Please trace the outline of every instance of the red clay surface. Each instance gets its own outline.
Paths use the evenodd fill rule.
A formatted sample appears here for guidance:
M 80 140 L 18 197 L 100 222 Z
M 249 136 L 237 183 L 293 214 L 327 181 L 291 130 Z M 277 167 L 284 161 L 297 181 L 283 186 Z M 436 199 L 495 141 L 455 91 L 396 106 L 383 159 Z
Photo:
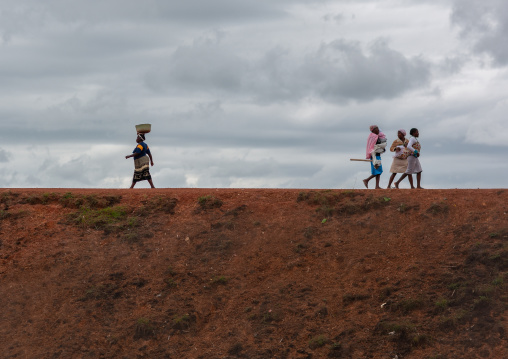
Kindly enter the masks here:
M 508 190 L 353 190 L 211 189 L 140 189 L 128 190 L 92 189 L 4 189 L 0 191 L 0 352 L 3 358 L 385 358 L 508 358 L 507 322 L 508 240 Z

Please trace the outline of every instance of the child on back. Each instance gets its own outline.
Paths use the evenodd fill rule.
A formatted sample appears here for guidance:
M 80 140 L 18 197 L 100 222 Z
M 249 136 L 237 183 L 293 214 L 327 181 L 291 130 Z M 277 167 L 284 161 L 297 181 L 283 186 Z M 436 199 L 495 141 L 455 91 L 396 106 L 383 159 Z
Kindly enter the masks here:
M 387 139 L 384 133 L 379 130 L 378 126 L 372 125 L 374 126 L 370 126 L 371 133 L 370 133 L 368 138 L 367 143 L 366 159 L 372 159 L 374 167 L 378 168 L 381 164 L 381 160 L 376 159 L 376 155 L 386 152 L 385 148 L 387 144 Z

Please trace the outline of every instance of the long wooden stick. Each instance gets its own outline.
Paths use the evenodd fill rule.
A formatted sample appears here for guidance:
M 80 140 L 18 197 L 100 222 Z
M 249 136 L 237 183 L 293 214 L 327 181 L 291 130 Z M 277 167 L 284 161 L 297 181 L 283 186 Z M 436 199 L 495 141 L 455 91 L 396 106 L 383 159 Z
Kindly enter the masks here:
M 350 159 L 350 161 L 361 161 L 368 162 L 372 162 L 372 160 L 362 159 Z

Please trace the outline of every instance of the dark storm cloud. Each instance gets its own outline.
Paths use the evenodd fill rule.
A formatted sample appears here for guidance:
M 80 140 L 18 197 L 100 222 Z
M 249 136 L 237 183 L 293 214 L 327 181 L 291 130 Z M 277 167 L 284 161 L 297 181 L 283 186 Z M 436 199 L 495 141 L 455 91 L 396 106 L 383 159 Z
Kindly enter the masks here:
M 420 57 L 407 57 L 395 50 L 391 49 L 385 41 L 377 40 L 365 52 L 359 43 L 340 40 L 322 44 L 316 51 L 300 55 L 282 47 L 269 49 L 260 59 L 249 59 L 226 49 L 218 40 L 200 41 L 188 46 L 180 46 L 167 62 L 167 67 L 154 68 L 146 76 L 146 84 L 153 89 L 167 88 L 202 93 L 212 93 L 216 95 L 247 96 L 261 103 L 269 103 L 283 101 L 298 101 L 307 97 L 317 97 L 327 101 L 339 103 L 350 100 L 367 101 L 379 98 L 393 98 L 406 92 L 427 85 L 430 79 L 431 64 Z
M 369 53 L 365 54 L 358 43 L 354 43 L 341 40 L 337 40 L 327 44 L 323 45 L 315 55 L 308 57 L 302 71 L 308 82 L 315 93 L 328 100 L 353 99 L 363 101 L 371 100 L 377 98 L 393 98 L 409 90 L 427 85 L 430 78 L 430 63 L 419 57 L 407 58 L 401 53 L 389 48 L 383 40 L 376 40 L 369 48 Z
M 504 66 L 508 64 L 508 46 L 506 46 L 506 39 L 508 35 L 508 2 L 504 0 L 484 0 L 480 1 L 472 0 L 457 0 L 454 5 L 451 17 L 452 22 L 461 29 L 461 35 L 473 42 L 473 51 L 480 53 L 485 53 L 491 56 L 495 64 Z

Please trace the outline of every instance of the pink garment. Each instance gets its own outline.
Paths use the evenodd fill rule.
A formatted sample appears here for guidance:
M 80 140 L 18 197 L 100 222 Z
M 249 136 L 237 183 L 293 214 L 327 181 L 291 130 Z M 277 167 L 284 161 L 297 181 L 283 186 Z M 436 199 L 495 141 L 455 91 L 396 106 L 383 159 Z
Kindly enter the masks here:
M 379 136 L 371 132 L 368 137 L 367 141 L 366 154 L 366 159 L 370 159 L 371 157 L 371 152 L 373 151 Z
M 386 137 L 384 133 L 383 132 L 379 132 L 379 135 L 377 135 L 372 132 L 371 132 L 368 137 L 367 141 L 366 154 L 366 159 L 370 159 L 371 157 L 371 153 L 374 149 L 375 146 L 378 139 L 379 138 L 385 139 Z

